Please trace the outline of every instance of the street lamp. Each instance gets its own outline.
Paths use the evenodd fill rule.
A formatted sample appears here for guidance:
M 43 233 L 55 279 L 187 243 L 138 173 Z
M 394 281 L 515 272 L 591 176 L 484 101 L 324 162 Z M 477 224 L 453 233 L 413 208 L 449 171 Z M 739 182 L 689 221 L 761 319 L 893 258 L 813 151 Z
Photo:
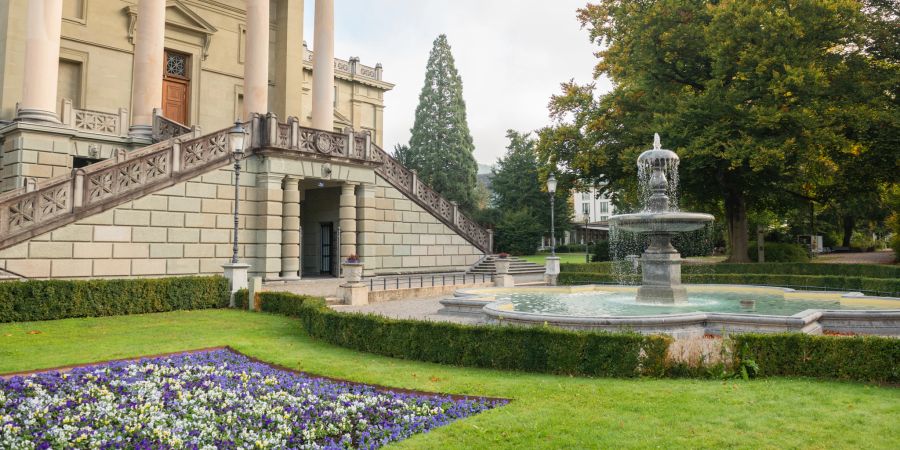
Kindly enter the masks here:
M 239 203 L 239 191 L 240 161 L 245 157 L 244 146 L 244 142 L 246 134 L 241 122 L 236 120 L 234 127 L 228 133 L 228 137 L 234 163 L 234 218 L 233 253 L 231 261 L 232 265 L 238 263 L 238 245 Z
M 555 194 L 557 186 L 557 180 L 552 172 L 547 180 L 547 185 L 548 191 L 550 195 L 551 209 L 551 256 L 555 257 Z

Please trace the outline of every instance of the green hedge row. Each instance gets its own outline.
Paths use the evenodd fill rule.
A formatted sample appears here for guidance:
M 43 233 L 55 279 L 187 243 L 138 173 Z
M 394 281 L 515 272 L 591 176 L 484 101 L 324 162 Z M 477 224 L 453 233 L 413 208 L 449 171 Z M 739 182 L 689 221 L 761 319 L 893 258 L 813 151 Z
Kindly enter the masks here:
M 642 375 L 661 376 L 665 373 L 666 354 L 671 338 L 664 336 L 647 336 L 634 333 L 614 333 L 574 332 L 551 327 L 471 326 L 440 322 L 390 319 L 376 315 L 338 312 L 326 307 L 323 299 L 284 293 L 259 293 L 260 306 L 262 310 L 300 318 L 308 334 L 329 343 L 356 350 L 392 357 L 452 365 L 588 376 L 633 377 Z M 245 293 L 241 301 L 245 307 L 247 298 Z
M 0 323 L 49 320 L 77 317 L 89 317 L 149 313 L 182 310 L 227 307 L 229 300 L 229 283 L 224 277 L 210 277 L 178 277 L 151 279 L 67 280 L 37 280 L 0 282 Z
M 828 275 L 850 277 L 900 279 L 900 266 L 859 264 L 826 264 L 804 263 L 753 263 L 747 264 L 720 263 L 716 264 L 686 264 L 682 266 L 682 272 L 686 274 L 768 274 L 791 275 Z M 599 262 L 586 264 L 561 264 L 562 273 L 585 273 L 608 274 L 612 273 L 612 263 L 606 262 Z
M 900 382 L 900 339 L 870 336 L 862 337 L 843 337 L 815 336 L 797 333 L 786 334 L 744 334 L 732 336 L 737 354 L 743 361 L 752 361 L 756 363 L 759 376 L 798 376 L 876 382 Z
M 683 283 L 706 284 L 738 284 L 803 288 L 829 289 L 834 290 L 859 291 L 871 294 L 893 296 L 900 295 L 900 279 L 870 278 L 834 276 L 757 274 L 733 274 L 721 273 L 701 274 L 683 273 L 682 278 Z M 640 276 L 630 276 L 623 279 L 617 278 L 609 274 L 577 272 L 562 272 L 557 280 L 561 284 L 611 283 L 636 283 L 640 281 Z
M 688 369 L 668 361 L 667 352 L 672 340 L 667 336 L 631 333 L 577 332 L 551 327 L 473 326 L 439 322 L 391 319 L 375 315 L 337 312 L 325 306 L 324 299 L 287 293 L 266 292 L 258 294 L 262 310 L 299 318 L 308 334 L 329 343 L 356 350 L 393 357 L 452 365 L 573 375 L 615 377 L 654 376 L 710 376 L 710 371 Z M 730 336 L 731 352 L 737 356 L 734 367 L 726 368 L 726 373 L 740 373 L 741 367 L 753 366 L 757 376 L 801 376 L 873 382 L 900 382 L 900 339 L 880 337 L 829 337 L 792 334 L 744 334 Z M 246 290 L 238 297 L 246 308 Z

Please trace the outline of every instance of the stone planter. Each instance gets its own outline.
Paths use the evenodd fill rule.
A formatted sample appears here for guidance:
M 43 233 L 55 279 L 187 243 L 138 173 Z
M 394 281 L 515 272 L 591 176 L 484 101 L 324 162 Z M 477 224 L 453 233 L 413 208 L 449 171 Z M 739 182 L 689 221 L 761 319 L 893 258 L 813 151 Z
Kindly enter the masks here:
M 496 274 L 504 275 L 509 273 L 510 263 L 510 259 L 505 259 L 499 258 L 495 260 L 495 266 Z
M 362 281 L 363 270 L 364 266 L 362 263 L 352 263 L 346 262 L 342 263 L 342 267 L 343 273 L 347 283 L 358 283 Z

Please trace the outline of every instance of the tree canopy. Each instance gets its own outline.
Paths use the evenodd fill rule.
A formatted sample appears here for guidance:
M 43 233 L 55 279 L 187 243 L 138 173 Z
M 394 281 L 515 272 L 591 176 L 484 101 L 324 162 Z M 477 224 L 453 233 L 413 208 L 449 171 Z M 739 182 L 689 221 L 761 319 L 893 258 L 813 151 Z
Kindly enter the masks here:
M 748 211 L 776 208 L 803 201 L 826 202 L 853 183 L 853 161 L 866 161 L 862 167 L 882 161 L 871 177 L 881 183 L 897 176 L 897 64 L 873 51 L 872 37 L 891 33 L 876 27 L 861 3 L 850 0 L 721 1 L 703 0 L 666 0 L 625 2 L 602 0 L 578 11 L 593 40 L 602 46 L 594 76 L 607 76 L 615 83 L 612 91 L 595 99 L 592 87 L 565 83 L 561 94 L 554 97 L 549 108 L 555 124 L 540 131 L 539 154 L 551 165 L 565 168 L 571 176 L 598 184 L 606 183 L 620 205 L 633 199 L 637 155 L 649 147 L 654 132 L 660 132 L 665 147 L 675 150 L 681 158 L 681 186 L 686 200 L 715 212 L 724 210 L 731 261 L 747 261 Z
M 419 179 L 452 201 L 456 201 L 464 210 L 472 210 L 477 203 L 476 184 L 477 164 L 473 155 L 474 147 L 466 119 L 466 108 L 462 92 L 462 81 L 457 71 L 447 38 L 442 34 L 435 40 L 427 64 L 425 82 L 420 94 L 409 146 L 397 146 L 395 155 L 403 165 L 418 172 Z

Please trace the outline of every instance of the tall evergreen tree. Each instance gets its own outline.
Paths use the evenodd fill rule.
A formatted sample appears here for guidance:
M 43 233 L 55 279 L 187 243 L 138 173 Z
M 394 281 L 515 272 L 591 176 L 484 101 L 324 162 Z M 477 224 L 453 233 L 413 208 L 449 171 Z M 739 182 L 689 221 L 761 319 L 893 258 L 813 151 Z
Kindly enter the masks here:
M 442 33 L 434 42 L 427 65 L 425 82 L 420 95 L 408 149 L 398 152 L 402 163 L 409 168 L 417 170 L 420 179 L 450 200 L 458 202 L 461 208 L 471 211 L 476 203 L 476 184 L 477 164 L 473 156 L 474 144 L 467 125 L 465 104 L 462 94 L 462 81 L 457 71 L 447 38 Z

